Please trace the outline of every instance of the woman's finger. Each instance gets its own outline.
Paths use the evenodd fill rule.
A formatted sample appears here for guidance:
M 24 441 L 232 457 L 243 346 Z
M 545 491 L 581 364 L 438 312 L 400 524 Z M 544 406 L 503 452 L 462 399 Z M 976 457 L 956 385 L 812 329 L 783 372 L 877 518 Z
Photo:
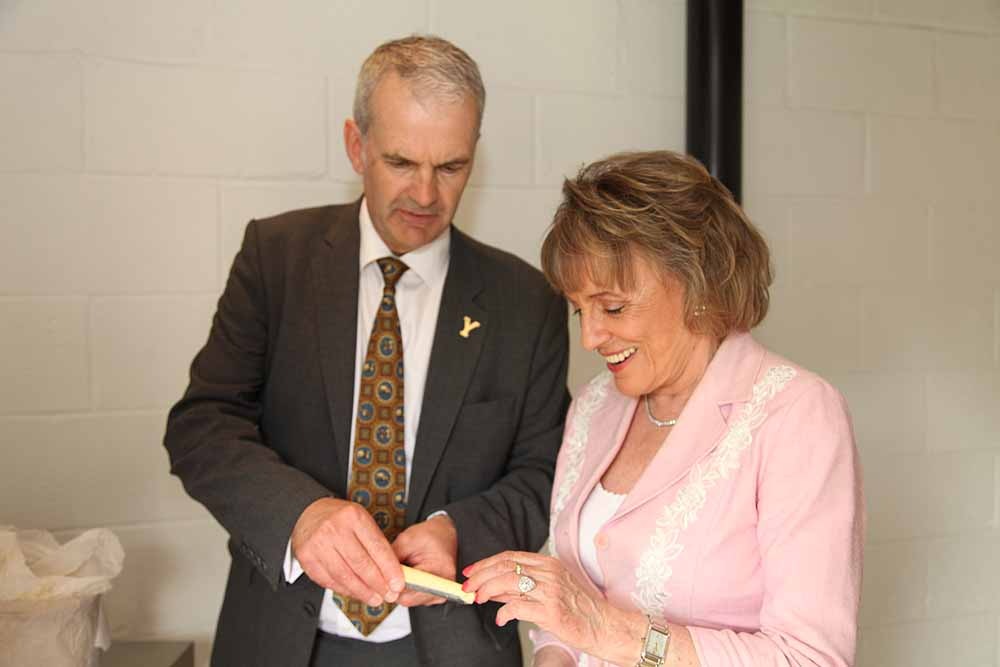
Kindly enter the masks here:
M 508 563 L 517 562 L 523 565 L 542 566 L 549 557 L 530 552 L 512 551 L 504 551 L 490 556 L 470 565 L 463 570 L 463 575 L 470 577 L 475 573 L 483 569 L 493 567 L 499 563 Z
M 504 552 L 478 562 L 474 569 L 466 569 L 468 579 L 463 584 L 463 589 L 467 592 L 475 592 L 488 580 L 513 574 L 516 578 L 519 565 L 522 573 L 534 578 L 545 577 L 549 571 L 553 569 L 551 560 L 546 557 L 540 557 L 536 554 L 526 554 L 522 552 Z M 522 555 L 530 557 L 524 559 Z
M 520 567 L 520 575 L 513 565 L 507 567 L 499 566 L 495 569 L 481 571 L 472 578 L 463 583 L 463 591 L 476 593 L 478 601 L 484 601 L 506 593 L 515 594 L 522 593 L 528 593 L 542 582 L 554 581 L 557 577 L 541 569 L 536 570 L 525 567 Z M 521 590 L 522 583 L 527 586 L 528 590 Z
M 484 603 L 491 600 L 495 600 L 500 596 L 508 595 L 518 597 L 522 592 L 519 588 L 519 583 L 521 576 L 531 576 L 526 574 L 518 575 L 513 572 L 508 572 L 486 580 L 476 589 L 476 603 Z M 532 578 L 537 587 L 538 579 Z
M 502 578 L 515 573 L 517 569 L 517 562 L 513 560 L 496 560 L 492 564 L 478 569 L 474 572 L 468 578 L 462 585 L 463 590 L 467 592 L 474 592 L 479 590 L 484 584 L 495 579 Z
M 522 554 L 522 552 L 510 551 L 500 552 L 476 562 L 463 569 L 462 574 L 467 577 L 471 577 L 484 570 L 494 568 L 498 563 L 512 562 Z
M 544 605 L 532 600 L 518 598 L 504 605 L 498 610 L 496 618 L 496 625 L 502 627 L 512 620 L 521 620 L 531 622 L 546 630 L 544 621 L 547 617 Z

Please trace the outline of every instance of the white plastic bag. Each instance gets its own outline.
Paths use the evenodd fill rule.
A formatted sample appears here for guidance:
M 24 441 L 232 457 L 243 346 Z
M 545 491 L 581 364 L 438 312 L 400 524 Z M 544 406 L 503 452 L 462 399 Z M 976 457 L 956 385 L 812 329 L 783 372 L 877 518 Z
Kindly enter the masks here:
M 49 532 L 38 530 L 21 530 L 0 526 L 0 667 L 92 667 L 97 664 L 97 648 L 105 649 L 110 646 L 110 638 L 102 607 L 102 594 L 111 589 L 111 580 L 121 572 L 125 554 L 117 537 L 108 529 L 90 530 L 61 546 Z

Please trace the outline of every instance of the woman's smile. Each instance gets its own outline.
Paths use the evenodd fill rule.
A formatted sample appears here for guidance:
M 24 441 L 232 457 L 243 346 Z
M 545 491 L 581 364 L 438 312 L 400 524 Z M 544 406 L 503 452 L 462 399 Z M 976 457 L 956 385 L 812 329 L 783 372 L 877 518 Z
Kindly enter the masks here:
M 618 352 L 603 355 L 608 369 L 614 373 L 620 372 L 639 348 L 632 346 Z

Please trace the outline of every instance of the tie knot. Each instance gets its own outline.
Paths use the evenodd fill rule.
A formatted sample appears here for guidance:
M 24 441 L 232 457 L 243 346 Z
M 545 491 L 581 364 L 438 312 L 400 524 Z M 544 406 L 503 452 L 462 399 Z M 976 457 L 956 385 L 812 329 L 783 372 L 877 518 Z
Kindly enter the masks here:
M 408 267 L 405 263 L 398 259 L 393 257 L 385 257 L 377 260 L 377 262 L 382 272 L 384 279 L 386 288 L 394 288 L 396 284 Z

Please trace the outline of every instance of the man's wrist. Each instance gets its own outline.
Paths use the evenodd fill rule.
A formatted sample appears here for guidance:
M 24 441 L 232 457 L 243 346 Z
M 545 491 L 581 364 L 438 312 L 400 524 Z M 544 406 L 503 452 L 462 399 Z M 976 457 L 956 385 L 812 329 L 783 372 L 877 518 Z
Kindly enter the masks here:
M 447 512 L 440 510 L 429 515 L 424 521 L 438 523 L 447 527 L 454 539 L 457 539 L 457 527 L 451 516 Z

